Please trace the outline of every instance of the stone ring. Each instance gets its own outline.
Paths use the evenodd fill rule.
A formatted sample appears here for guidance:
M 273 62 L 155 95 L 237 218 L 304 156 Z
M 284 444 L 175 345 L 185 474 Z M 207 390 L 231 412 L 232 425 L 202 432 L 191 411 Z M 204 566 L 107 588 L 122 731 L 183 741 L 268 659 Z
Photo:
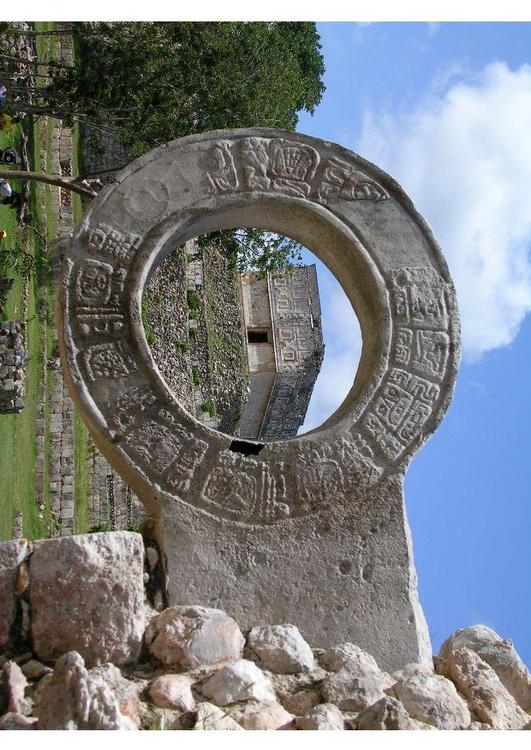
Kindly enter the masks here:
M 392 475 L 402 475 L 413 455 L 441 421 L 451 397 L 459 359 L 459 322 L 453 286 L 443 256 L 430 230 L 397 183 L 380 169 L 340 146 L 296 133 L 264 128 L 203 133 L 176 140 L 136 160 L 116 175 L 115 183 L 101 191 L 84 216 L 65 261 L 59 300 L 60 341 L 68 386 L 100 449 L 152 512 L 185 507 L 237 524 L 264 525 L 315 515 L 333 506 L 348 509 L 354 498 Z M 354 383 L 344 402 L 322 426 L 300 437 L 266 444 L 235 438 L 209 428 L 186 411 L 170 391 L 153 361 L 141 321 L 142 292 L 150 275 L 172 248 L 208 231 L 239 227 L 257 227 L 288 235 L 314 252 L 338 278 L 359 319 L 363 340 L 362 356 Z

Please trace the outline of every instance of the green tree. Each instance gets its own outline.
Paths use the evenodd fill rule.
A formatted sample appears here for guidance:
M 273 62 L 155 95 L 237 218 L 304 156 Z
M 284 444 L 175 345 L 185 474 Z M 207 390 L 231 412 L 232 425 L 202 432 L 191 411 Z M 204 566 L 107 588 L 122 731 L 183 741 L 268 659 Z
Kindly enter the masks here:
M 167 141 L 193 133 L 226 128 L 257 127 L 275 127 L 294 130 L 301 110 L 312 113 L 322 98 L 324 65 L 319 38 L 314 22 L 219 22 L 201 23 L 143 22 L 109 23 L 98 22 L 73 24 L 76 41 L 76 63 L 72 66 L 52 62 L 49 66 L 50 84 L 34 88 L 32 103 L 17 102 L 16 109 L 36 115 L 47 114 L 105 130 L 112 126 L 128 154 L 134 158 Z M 274 271 L 300 262 L 301 245 L 287 238 L 253 229 L 212 233 L 201 240 L 217 244 L 241 270 Z M 77 179 L 69 188 L 89 192 L 90 188 Z
M 224 22 L 198 23 L 116 23 L 76 24 L 78 63 L 72 68 L 50 67 L 52 81 L 43 94 L 54 109 L 82 113 L 96 119 L 113 117 L 122 143 L 133 158 L 158 145 L 187 134 L 222 128 L 262 126 L 295 129 L 299 111 L 313 112 L 323 94 L 324 64 L 317 32 L 314 23 L 268 23 Z

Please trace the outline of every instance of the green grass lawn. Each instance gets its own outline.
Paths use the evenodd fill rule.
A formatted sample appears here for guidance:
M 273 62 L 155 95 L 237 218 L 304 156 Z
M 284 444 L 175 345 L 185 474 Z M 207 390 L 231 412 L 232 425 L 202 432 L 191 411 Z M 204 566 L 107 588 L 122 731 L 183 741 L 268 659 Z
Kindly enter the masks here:
M 28 359 L 26 372 L 25 407 L 18 415 L 0 415 L 0 539 L 11 539 L 14 518 L 21 512 L 23 535 L 28 538 L 46 537 L 52 515 L 48 505 L 47 478 L 44 487 L 44 509 L 38 508 L 36 495 L 35 464 L 37 451 L 36 425 L 41 397 L 45 397 L 46 415 L 49 419 L 48 396 L 53 386 L 53 380 L 48 382 L 47 394 L 41 394 L 42 359 L 52 345 L 51 325 L 53 305 L 47 265 L 46 246 L 40 235 L 44 235 L 50 243 L 54 237 L 54 220 L 49 191 L 34 183 L 30 185 L 29 199 L 33 225 L 39 233 L 18 225 L 15 211 L 0 205 L 0 227 L 7 231 L 6 246 L 16 252 L 27 251 L 35 261 L 35 272 L 27 281 L 10 266 L 0 266 L 0 273 L 15 278 L 15 283 L 9 293 L 5 309 L 2 313 L 2 318 L 26 322 Z M 31 170 L 40 169 L 44 138 L 44 151 L 47 158 L 51 142 L 48 130 L 42 123 L 27 117 L 24 122 L 25 132 L 28 137 L 28 156 Z M 20 125 L 0 135 L 0 148 L 11 145 L 19 149 L 22 130 Z M 37 51 L 40 58 L 47 59 L 56 43 L 54 39 L 37 37 Z M 44 333 L 39 316 L 40 283 L 47 287 L 47 311 Z M 50 449 L 49 434 L 45 434 L 45 451 Z M 38 29 L 53 27 L 54 24 L 35 24 Z M 44 216 L 41 207 L 43 194 L 46 198 Z
M 25 404 L 23 411 L 17 415 L 0 415 L 0 503 L 2 510 L 0 517 L 0 539 L 11 538 L 12 524 L 17 513 L 22 511 L 23 535 L 32 538 L 42 536 L 46 527 L 46 514 L 42 514 L 36 503 L 35 483 L 36 423 L 39 401 L 39 390 L 41 359 L 40 326 L 38 316 L 38 280 L 34 277 L 27 283 L 20 275 L 14 274 L 12 269 L 3 267 L 0 272 L 15 278 L 15 283 L 9 294 L 3 315 L 8 319 L 27 320 L 27 337 L 29 357 L 27 362 Z M 17 225 L 15 211 L 0 205 L 0 226 L 9 233 L 4 243 L 15 250 L 24 248 L 38 262 L 43 251 L 39 237 L 29 229 Z M 19 126 L 0 137 L 0 147 L 4 148 L 8 145 L 18 145 L 21 132 Z M 39 222 L 39 210 L 36 191 L 32 186 L 30 193 L 30 201 L 34 224 Z M 27 290 L 27 318 L 25 312 L 25 294 Z M 33 146 L 35 139 L 30 137 L 29 145 Z M 34 152 L 29 158 L 34 162 Z

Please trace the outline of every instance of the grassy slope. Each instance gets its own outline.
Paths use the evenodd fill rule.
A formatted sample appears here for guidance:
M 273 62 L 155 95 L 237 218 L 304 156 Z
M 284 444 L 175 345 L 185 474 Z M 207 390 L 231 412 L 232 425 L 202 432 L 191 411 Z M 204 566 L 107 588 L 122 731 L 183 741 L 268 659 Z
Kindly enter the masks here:
M 88 460 L 88 431 L 76 409 L 74 416 L 74 532 L 81 533 L 88 531 L 89 526 L 88 515 Z M 75 125 L 73 133 L 72 148 L 72 175 L 79 175 L 82 169 L 79 127 Z M 83 209 L 81 198 L 78 194 L 72 194 L 73 223 L 76 227 L 82 219 Z
M 25 407 L 19 415 L 0 415 L 0 539 L 10 539 L 13 521 L 18 512 L 22 513 L 23 533 L 26 538 L 45 537 L 50 515 L 48 507 L 42 511 L 37 507 L 35 487 L 36 423 L 40 398 L 40 379 L 42 348 L 40 323 L 38 315 L 39 285 L 38 275 L 34 275 L 27 283 L 7 267 L 0 271 L 15 278 L 15 283 L 9 294 L 5 314 L 8 319 L 27 320 L 27 339 L 28 357 L 26 377 Z M 15 212 L 0 205 L 0 226 L 8 231 L 7 241 L 14 248 L 23 247 L 32 254 L 38 266 L 45 261 L 45 248 L 38 235 L 30 230 L 17 225 Z M 40 158 L 43 125 L 27 118 L 28 152 L 31 169 L 40 168 Z M 33 225 L 42 232 L 43 224 L 40 207 L 39 192 L 43 187 L 32 183 L 30 187 L 30 208 L 33 215 Z M 19 145 L 21 130 L 18 126 L 7 133 L 0 134 L 0 147 L 4 148 L 9 145 Z M 46 41 L 38 38 L 39 57 L 48 54 Z M 24 298 L 27 287 L 27 314 Z M 42 29 L 50 24 L 35 24 Z

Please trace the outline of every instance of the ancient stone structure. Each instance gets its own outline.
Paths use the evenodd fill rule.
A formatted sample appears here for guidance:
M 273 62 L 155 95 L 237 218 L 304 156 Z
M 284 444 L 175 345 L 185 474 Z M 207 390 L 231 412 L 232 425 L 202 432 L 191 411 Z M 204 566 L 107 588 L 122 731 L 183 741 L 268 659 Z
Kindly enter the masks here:
M 0 326 L 0 413 L 19 413 L 24 408 L 24 393 L 26 352 L 23 345 L 23 341 L 20 333 L 21 329 L 20 323 L 16 321 L 1 321 Z
M 324 353 L 318 285 L 315 266 L 296 267 L 288 272 L 260 275 L 247 273 L 241 277 L 244 318 L 246 330 L 250 388 L 249 400 L 239 430 L 240 437 L 264 440 L 272 440 L 294 437 L 304 421 L 315 382 L 319 373 Z
M 110 532 L 31 542 L 25 540 L 0 544 L 0 729 L 100 729 L 391 730 L 531 730 L 531 676 L 512 643 L 485 626 L 477 625 L 455 632 L 427 664 L 405 663 L 391 672 L 354 642 L 343 642 L 326 649 L 312 647 L 293 623 L 258 624 L 245 634 L 239 623 L 218 608 L 189 605 L 154 609 L 143 605 L 144 595 L 151 602 L 149 577 L 161 580 L 154 570 L 153 548 L 144 549 L 139 533 Z
M 259 623 L 291 622 L 317 646 L 349 640 L 372 653 L 385 669 L 431 659 L 427 628 L 418 602 L 410 536 L 404 509 L 403 477 L 411 458 L 440 422 L 450 401 L 459 359 L 459 323 L 454 291 L 444 259 L 429 229 L 398 185 L 384 172 L 340 146 L 284 131 L 258 129 L 213 132 L 179 139 L 140 158 L 118 173 L 116 184 L 104 189 L 88 210 L 65 259 L 59 314 L 61 352 L 68 386 L 99 447 L 149 508 L 167 563 L 170 602 L 222 607 L 245 627 Z M 355 381 L 343 404 L 321 427 L 299 438 L 269 443 L 235 440 L 200 423 L 177 402 L 155 368 L 141 324 L 141 293 L 149 274 L 171 248 L 205 232 L 237 226 L 260 227 L 294 237 L 320 257 L 340 281 L 359 318 L 364 347 Z

